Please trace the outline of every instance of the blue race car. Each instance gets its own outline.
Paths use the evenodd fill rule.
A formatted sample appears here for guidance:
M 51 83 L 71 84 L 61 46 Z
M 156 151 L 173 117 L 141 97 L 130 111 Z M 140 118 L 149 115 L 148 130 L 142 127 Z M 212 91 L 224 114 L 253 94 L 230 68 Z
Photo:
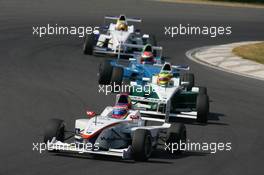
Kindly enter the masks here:
M 158 74 L 162 67 L 165 62 L 164 57 L 162 57 L 162 47 L 152 46 L 148 44 L 144 46 L 142 45 L 125 44 L 125 47 L 135 48 L 137 49 L 141 48 L 143 52 L 135 52 L 134 57 L 129 59 L 129 62 L 120 60 L 119 57 L 114 60 L 107 60 L 99 65 L 99 77 L 98 81 L 100 85 L 101 84 L 107 85 L 113 83 L 117 85 L 121 85 L 123 81 L 144 81 L 144 79 L 152 78 L 152 76 Z M 173 72 L 175 76 L 179 76 L 179 70 L 189 70 L 189 66 L 181 65 L 173 65 Z
M 125 44 L 125 46 L 131 49 L 134 49 L 141 50 L 141 52 L 134 52 L 133 56 L 129 60 L 129 61 L 120 60 L 120 56 L 118 54 L 118 58 L 113 60 L 107 60 L 101 63 L 99 67 L 99 84 L 104 84 L 106 85 L 112 83 L 110 82 L 114 82 L 117 84 L 121 84 L 123 80 L 128 79 L 126 80 L 133 79 L 140 79 L 143 77 L 151 77 L 153 73 L 154 74 L 158 72 L 160 68 L 156 66 L 153 65 L 158 64 L 162 64 L 160 63 L 164 62 L 162 56 L 161 58 L 162 52 L 162 47 L 154 47 L 148 44 L 149 45 L 142 46 L 144 45 Z

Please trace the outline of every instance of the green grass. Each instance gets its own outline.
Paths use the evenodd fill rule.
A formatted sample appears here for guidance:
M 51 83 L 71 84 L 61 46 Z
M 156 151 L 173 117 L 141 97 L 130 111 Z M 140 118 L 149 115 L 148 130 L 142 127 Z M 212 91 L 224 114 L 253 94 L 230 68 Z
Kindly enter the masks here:
M 262 43 L 252 44 L 246 45 L 234 48 L 233 51 L 234 54 L 239 56 L 245 59 L 246 59 L 258 62 L 259 63 L 264 64 L 264 42 L 260 42 Z
M 226 2 L 233 2 L 248 3 L 263 3 L 264 5 L 264 0 L 208 0 L 211 1 Z
M 264 8 L 264 0 L 153 0 L 155 1 L 168 2 L 175 3 L 179 3 L 196 4 L 213 5 L 219 6 L 236 7 L 253 8 Z

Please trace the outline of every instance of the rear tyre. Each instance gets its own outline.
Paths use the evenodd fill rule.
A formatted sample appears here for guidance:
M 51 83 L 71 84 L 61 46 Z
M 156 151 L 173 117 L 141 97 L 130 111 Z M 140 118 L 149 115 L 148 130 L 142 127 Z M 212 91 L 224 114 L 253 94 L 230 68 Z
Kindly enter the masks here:
M 134 160 L 139 161 L 147 161 L 151 155 L 152 151 L 152 147 L 151 134 L 149 130 L 141 129 L 137 129 L 134 133 L 132 140 L 132 152 Z
M 121 89 L 121 87 L 123 79 L 123 68 L 121 67 L 113 67 L 113 69 L 111 79 L 111 84 L 115 91 L 118 91 L 118 85 L 119 87 L 119 92 Z
M 150 44 L 152 46 L 157 46 L 157 42 L 156 38 L 154 34 L 150 34 L 146 44 Z M 153 52 L 154 57 L 155 56 L 157 56 L 157 52 L 155 49 Z
M 182 151 L 183 147 L 181 147 L 180 147 L 180 143 L 186 143 L 187 133 L 185 125 L 182 123 L 172 123 L 170 127 L 169 129 L 168 127 L 167 134 L 166 143 L 169 144 L 169 143 L 172 144 L 177 144 L 178 147 L 175 153 L 179 154 L 179 153 L 183 152 Z M 181 148 L 182 148 L 181 150 L 180 148 Z
M 209 109 L 209 99 L 208 95 L 204 94 L 198 94 L 196 103 L 197 113 L 197 121 L 201 123 L 207 123 L 208 119 Z
M 92 55 L 93 53 L 93 48 L 95 44 L 95 35 L 93 34 L 89 34 L 91 35 L 86 35 L 85 40 L 83 46 L 83 53 L 86 55 Z
M 151 44 L 153 46 L 157 46 L 157 42 L 156 38 L 154 34 L 150 34 L 147 42 L 149 42 L 146 44 Z
M 101 84 L 106 85 L 110 84 L 111 80 L 112 72 L 113 72 L 113 68 L 110 62 L 111 61 L 106 61 L 102 62 L 99 66 L 99 76 L 98 83 Z
M 187 88 L 188 92 L 189 91 L 194 87 L 195 81 L 194 74 L 192 73 L 184 73 L 186 74 L 182 74 L 180 78 L 181 80 L 181 82 L 189 82 L 189 83 L 186 88 Z
M 130 85 L 130 81 L 131 83 L 130 79 L 125 79 L 127 78 L 123 79 L 123 84 L 124 88 L 122 92 L 123 93 L 128 93 L 128 94 L 132 91 L 132 87 Z
M 64 121 L 59 119 L 53 119 L 49 120 L 44 130 L 44 143 L 50 142 L 55 136 L 56 140 L 63 142 L 64 140 L 64 138 L 65 134 L 64 136 L 65 126 Z
M 205 87 L 199 87 L 199 94 L 203 94 L 207 95 L 207 88 Z

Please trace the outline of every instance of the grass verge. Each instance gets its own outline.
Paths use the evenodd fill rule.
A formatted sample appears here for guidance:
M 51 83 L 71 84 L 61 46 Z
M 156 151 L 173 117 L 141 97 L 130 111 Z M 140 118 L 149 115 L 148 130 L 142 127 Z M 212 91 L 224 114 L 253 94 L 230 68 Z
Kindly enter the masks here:
M 259 63 L 264 64 L 264 42 L 261 42 L 261 43 L 245 45 L 234 48 L 232 52 L 236 55 L 241 57 L 245 59 L 247 59 L 258 62 Z
M 177 3 L 192 4 L 196 4 L 213 5 L 219 6 L 236 7 L 253 8 L 264 8 L 264 0 L 155 0 L 153 1 L 166 2 Z

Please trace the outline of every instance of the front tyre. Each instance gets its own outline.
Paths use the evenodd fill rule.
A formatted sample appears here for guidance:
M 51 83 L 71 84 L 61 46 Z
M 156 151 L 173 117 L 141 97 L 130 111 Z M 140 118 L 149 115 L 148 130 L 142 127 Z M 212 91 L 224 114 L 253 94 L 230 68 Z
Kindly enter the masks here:
M 49 120 L 44 130 L 44 143 L 51 142 L 54 137 L 56 138 L 56 140 L 63 142 L 65 137 L 64 132 L 65 134 L 65 125 L 63 120 L 57 119 L 52 119 L 50 120 Z
M 98 83 L 104 85 L 108 85 L 110 84 L 113 70 L 113 68 L 110 62 L 111 61 L 106 61 L 102 62 L 99 66 L 99 74 Z
M 177 144 L 178 148 L 175 153 L 179 153 L 178 154 L 182 152 L 182 149 L 180 149 L 181 147 L 180 143 L 185 143 L 186 141 L 187 133 L 185 125 L 182 123 L 172 123 L 170 127 L 169 129 L 168 127 L 167 134 L 166 143 L 169 144 L 169 143 L 172 144 Z
M 149 130 L 141 129 L 137 129 L 134 133 L 132 140 L 132 152 L 134 160 L 139 161 L 147 161 L 151 155 L 152 151 L 152 143 L 151 134 Z
M 111 78 L 111 82 L 112 86 L 116 85 L 120 86 L 122 85 L 123 77 L 123 68 L 121 67 L 113 67 L 112 75 Z
M 92 55 L 93 53 L 93 49 L 96 41 L 95 36 L 94 34 L 89 34 L 91 35 L 86 35 L 85 40 L 83 46 L 83 53 L 86 55 Z
M 201 123 L 207 123 L 208 119 L 209 109 L 209 99 L 208 95 L 204 94 L 198 94 L 196 103 L 197 113 L 197 121 Z

